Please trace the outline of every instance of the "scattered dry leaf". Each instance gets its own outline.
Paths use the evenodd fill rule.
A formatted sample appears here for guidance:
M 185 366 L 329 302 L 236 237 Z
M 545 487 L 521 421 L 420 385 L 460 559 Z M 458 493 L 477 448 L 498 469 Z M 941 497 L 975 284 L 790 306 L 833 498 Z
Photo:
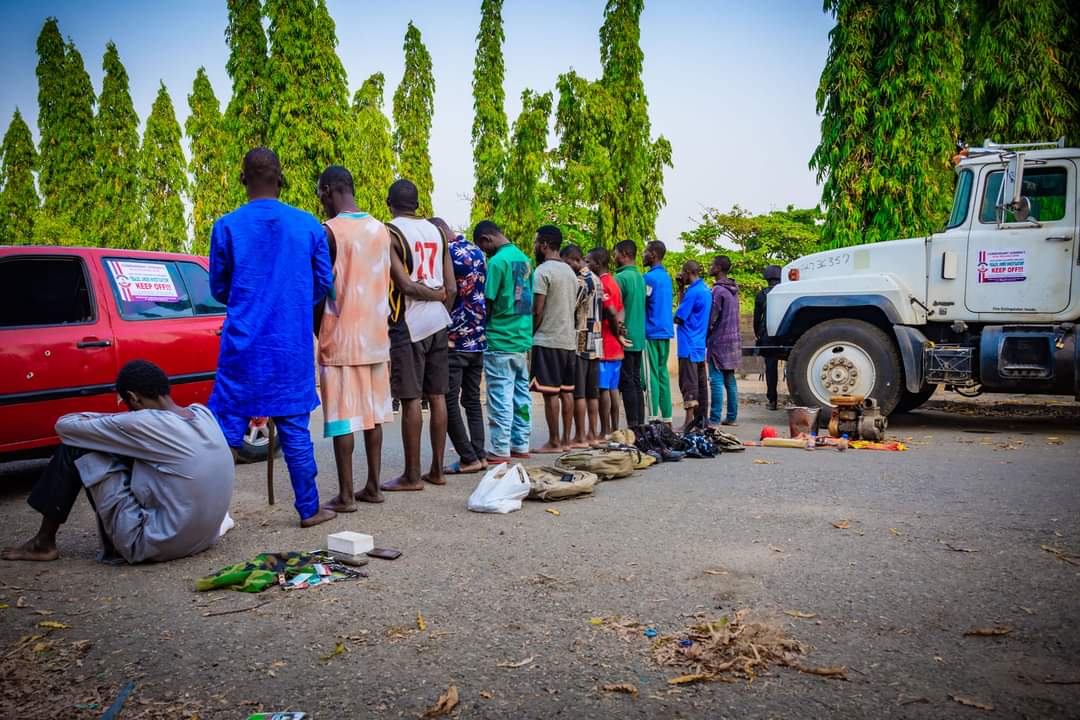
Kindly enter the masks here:
M 817 613 L 810 613 L 797 610 L 783 610 L 784 614 L 795 618 L 804 619 L 812 619 L 817 617 Z
M 1028 607 L 1022 606 L 1018 606 L 1020 610 L 1024 612 L 1029 615 L 1033 615 L 1036 614 L 1034 610 Z
M 1065 443 L 1062 438 L 1054 436 L 1046 437 L 1047 443 L 1055 445 L 1061 445 Z
M 489 700 L 493 698 L 494 696 L 493 692 L 485 690 L 484 691 L 480 691 L 479 695 L 482 699 Z
M 889 528 L 890 533 L 895 536 L 900 536 L 901 532 L 896 528 Z
M 835 521 L 830 524 L 837 529 L 850 529 L 850 521 L 845 519 L 843 520 Z
M 516 662 L 504 662 L 498 663 L 497 667 L 514 669 L 523 667 L 534 662 L 536 656 L 532 656 Z
M 71 629 L 70 625 L 61 622 L 48 620 L 38 622 L 38 627 L 52 630 L 61 629 Z
M 987 637 L 1004 636 L 1013 632 L 1013 628 L 1008 625 L 999 625 L 994 627 L 973 628 L 963 632 L 964 636 Z
M 347 649 L 344 643 L 338 642 L 333 649 L 327 654 L 320 657 L 320 660 L 327 662 L 337 656 L 344 654 L 347 650 Z
M 725 570 L 707 569 L 703 572 L 708 575 L 718 576 L 727 575 L 730 573 Z
M 1045 544 L 1041 544 L 1040 548 L 1045 551 L 1054 555 L 1064 562 L 1074 565 L 1080 566 L 1080 556 L 1069 551 L 1060 548 L 1056 548 Z
M 783 548 L 770 544 L 769 543 L 768 548 L 768 549 L 774 552 L 780 553 L 784 552 Z
M 700 673 L 683 675 L 668 679 L 668 685 L 681 685 L 707 681 L 716 679 L 716 676 Z
M 422 717 L 427 718 L 441 717 L 450 713 L 459 704 L 459 695 L 456 686 L 451 685 L 444 694 L 440 695 L 436 703 L 425 711 Z
M 561 515 L 560 511 L 554 508 L 547 508 L 546 507 L 545 512 L 552 514 L 553 516 L 557 516 Z
M 610 692 L 623 693 L 628 694 L 636 698 L 638 694 L 637 687 L 630 683 L 614 683 L 612 684 L 606 684 L 600 687 L 603 691 Z
M 418 630 L 422 632 L 426 630 L 427 626 L 426 622 L 422 614 L 419 610 L 417 613 L 416 622 Z
M 993 711 L 994 707 L 993 704 L 980 702 L 970 697 L 955 694 L 949 696 L 952 700 L 960 704 L 982 710 L 987 711 Z
M 752 464 L 765 465 L 777 464 L 776 461 L 764 459 L 765 458 L 755 458 Z
M 0 610 L 5 609 L 9 609 L 10 607 L 10 605 L 6 603 L 0 603 Z
M 975 553 L 979 551 L 974 548 L 965 547 L 957 545 L 952 544 L 947 542 L 941 541 L 944 546 L 950 550 L 957 552 L 966 553 Z
M 49 616 L 55 613 L 51 610 L 37 609 L 39 610 L 33 610 L 32 613 L 33 614 L 44 616 Z
M 829 667 L 815 666 L 808 666 L 797 663 L 789 663 L 789 666 L 803 673 L 826 677 L 842 679 L 847 680 L 846 668 L 842 666 Z
M 23 596 L 19 596 L 16 601 L 16 608 L 26 608 L 28 605 L 24 597 Z

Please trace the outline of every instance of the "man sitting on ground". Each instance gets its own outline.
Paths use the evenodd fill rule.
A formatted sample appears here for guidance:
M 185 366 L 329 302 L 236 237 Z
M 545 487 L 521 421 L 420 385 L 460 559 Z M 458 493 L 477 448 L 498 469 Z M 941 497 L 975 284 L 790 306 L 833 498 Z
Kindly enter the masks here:
M 59 419 L 55 428 L 62 442 L 31 492 L 27 503 L 43 516 L 38 533 L 21 546 L 3 550 L 0 557 L 5 560 L 51 561 L 60 557 L 55 538 L 84 487 L 96 513 L 106 561 L 115 560 L 117 554 L 128 563 L 170 560 L 198 553 L 216 543 L 230 502 L 234 483 L 234 459 L 212 411 L 198 403 L 185 408 L 173 402 L 166 373 L 149 361 L 135 360 L 123 366 L 116 380 L 116 391 L 131 412 L 112 414 L 86 413 L 69 414 Z

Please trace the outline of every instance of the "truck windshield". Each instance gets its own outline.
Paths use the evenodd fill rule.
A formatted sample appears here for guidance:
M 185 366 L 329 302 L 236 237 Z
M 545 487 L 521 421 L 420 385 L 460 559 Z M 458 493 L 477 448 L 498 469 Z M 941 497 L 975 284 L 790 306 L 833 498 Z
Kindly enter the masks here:
M 969 168 L 959 172 L 951 213 L 946 228 L 950 229 L 961 225 L 966 221 L 970 204 L 973 182 L 973 172 Z

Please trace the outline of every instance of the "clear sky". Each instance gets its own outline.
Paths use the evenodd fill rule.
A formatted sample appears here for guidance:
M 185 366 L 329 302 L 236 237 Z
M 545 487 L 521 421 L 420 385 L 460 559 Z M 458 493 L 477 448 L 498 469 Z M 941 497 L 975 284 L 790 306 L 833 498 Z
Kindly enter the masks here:
M 736 203 L 759 213 L 788 205 L 815 205 L 821 195 L 807 163 L 820 135 L 814 96 L 827 51 L 831 21 L 816 0 L 765 0 L 756 3 L 721 0 L 647 0 L 640 27 L 653 135 L 662 133 L 673 143 L 674 165 L 664 180 L 668 204 L 658 217 L 658 238 L 672 242 L 708 206 L 727 208 Z M 131 0 L 0 0 L 0 127 L 5 129 L 17 105 L 37 138 L 36 38 L 46 17 L 57 16 L 63 36 L 72 38 L 83 56 L 96 90 L 100 92 L 104 43 L 114 40 L 128 72 L 136 111 L 144 122 L 162 80 L 172 96 L 181 126 L 188 113 L 187 100 L 197 66 L 205 66 L 223 109 L 231 90 L 225 70 L 226 0 L 186 0 L 182 2 L 138 2 Z M 416 0 L 392 3 L 327 0 L 337 27 L 338 49 L 353 91 L 374 71 L 386 73 L 386 111 L 403 71 L 402 41 L 408 20 L 415 21 L 432 56 L 437 89 L 431 143 L 435 210 L 456 226 L 467 223 L 472 180 L 470 134 L 472 118 L 471 82 L 480 0 Z M 504 11 L 507 110 L 511 124 L 519 111 L 521 90 L 553 91 L 557 76 L 571 67 L 590 79 L 600 74 L 598 30 L 602 22 L 604 0 L 505 0 Z

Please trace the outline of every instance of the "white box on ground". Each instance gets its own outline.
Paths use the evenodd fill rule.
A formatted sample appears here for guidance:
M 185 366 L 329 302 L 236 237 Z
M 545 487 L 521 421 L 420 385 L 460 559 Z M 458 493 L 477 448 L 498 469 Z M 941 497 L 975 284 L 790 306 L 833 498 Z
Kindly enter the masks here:
M 356 556 L 366 553 L 374 548 L 373 537 L 366 534 L 349 531 L 342 531 L 327 536 L 327 547 L 329 551 Z

